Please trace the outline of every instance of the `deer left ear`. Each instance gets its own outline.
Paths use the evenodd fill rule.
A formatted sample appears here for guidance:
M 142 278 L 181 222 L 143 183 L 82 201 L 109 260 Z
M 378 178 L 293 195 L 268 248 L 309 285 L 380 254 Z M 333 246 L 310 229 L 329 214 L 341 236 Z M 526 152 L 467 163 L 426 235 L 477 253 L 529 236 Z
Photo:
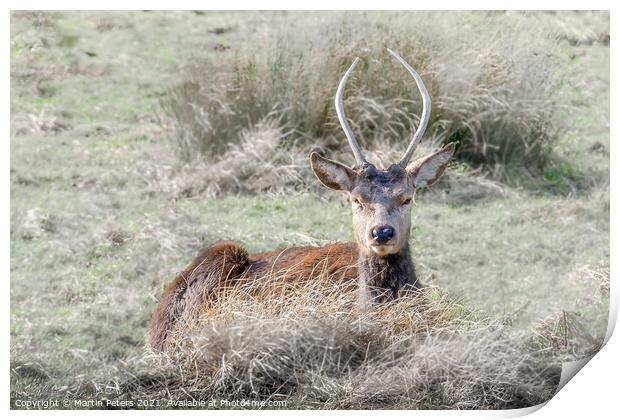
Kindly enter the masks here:
M 355 177 L 355 173 L 351 169 L 340 163 L 323 157 L 314 151 L 310 156 L 312 170 L 323 185 L 334 190 L 351 191 Z
M 455 150 L 455 146 L 454 143 L 450 143 L 437 152 L 422 158 L 418 159 L 407 166 L 407 171 L 413 182 L 414 187 L 419 188 L 429 186 L 436 182 L 443 174 Z

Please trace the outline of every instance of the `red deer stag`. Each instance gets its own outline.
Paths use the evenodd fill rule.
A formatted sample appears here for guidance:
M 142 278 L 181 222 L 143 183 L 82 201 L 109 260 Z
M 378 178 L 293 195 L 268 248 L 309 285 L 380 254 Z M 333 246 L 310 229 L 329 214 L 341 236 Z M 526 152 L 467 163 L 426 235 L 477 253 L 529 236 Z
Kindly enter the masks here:
M 358 282 L 361 299 L 366 302 L 378 302 L 398 297 L 402 290 L 419 288 L 408 244 L 412 204 L 417 189 L 431 185 L 441 176 L 454 152 L 454 144 L 448 144 L 440 150 L 409 163 L 424 133 L 430 117 L 430 97 L 419 74 L 399 55 L 387 49 L 412 75 L 423 98 L 423 109 L 419 124 L 401 160 L 385 169 L 379 169 L 365 159 L 345 116 L 343 94 L 346 82 L 359 59 L 355 60 L 343 77 L 338 87 L 335 100 L 337 115 L 355 156 L 356 165 L 351 168 L 313 152 L 310 156 L 312 169 L 322 184 L 331 189 L 348 192 L 351 202 L 356 243 L 336 243 L 320 247 L 297 247 L 278 250 L 250 256 L 243 246 L 228 242 L 218 243 L 201 252 L 196 258 L 166 289 L 152 317 L 147 339 L 151 347 L 160 351 L 168 351 L 173 335 L 190 322 L 197 320 L 207 304 L 213 304 L 216 286 L 246 279 L 257 279 L 284 272 L 284 282 L 311 281 L 317 273 L 327 274 L 339 279 Z

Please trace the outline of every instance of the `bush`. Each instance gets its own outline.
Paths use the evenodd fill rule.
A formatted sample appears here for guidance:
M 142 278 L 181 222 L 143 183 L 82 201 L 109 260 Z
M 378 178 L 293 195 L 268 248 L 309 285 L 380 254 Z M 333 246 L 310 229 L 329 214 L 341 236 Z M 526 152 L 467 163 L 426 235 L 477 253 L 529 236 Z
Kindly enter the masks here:
M 258 38 L 262 45 L 249 45 L 248 50 L 204 62 L 191 70 L 187 81 L 172 89 L 163 104 L 171 117 L 180 154 L 187 159 L 198 154 L 217 157 L 240 141 L 239 133 L 272 115 L 277 115 L 287 136 L 280 141 L 283 145 L 293 140 L 298 144 L 318 144 L 332 150 L 349 148 L 337 120 L 333 104 L 337 84 L 355 56 L 363 58 L 348 83 L 345 103 L 349 120 L 363 147 L 373 149 L 388 143 L 404 150 L 421 112 L 421 102 L 411 76 L 386 52 L 386 46 L 396 50 L 421 74 L 433 99 L 432 117 L 427 136 L 439 143 L 458 141 L 458 157 L 476 165 L 517 164 L 540 168 L 545 164 L 559 134 L 551 97 L 558 80 L 553 73 L 553 60 L 557 45 L 554 35 L 536 20 L 536 15 L 513 15 L 478 12 L 438 12 L 348 13 L 294 13 L 284 16 L 270 15 L 276 34 Z

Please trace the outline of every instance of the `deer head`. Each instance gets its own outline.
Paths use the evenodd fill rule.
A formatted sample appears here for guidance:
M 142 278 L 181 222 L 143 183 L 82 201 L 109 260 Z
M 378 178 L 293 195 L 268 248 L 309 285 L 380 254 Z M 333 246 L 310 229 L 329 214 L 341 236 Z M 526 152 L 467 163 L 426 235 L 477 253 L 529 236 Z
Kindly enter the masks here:
M 430 116 L 431 102 L 429 94 L 420 76 L 400 55 L 388 49 L 389 53 L 403 65 L 413 77 L 423 98 L 423 109 L 418 128 L 413 135 L 402 159 L 386 168 L 377 168 L 364 158 L 358 143 L 347 121 L 344 110 L 343 93 L 347 79 L 359 60 L 357 57 L 342 79 L 338 87 L 335 100 L 337 115 L 355 156 L 356 165 L 350 168 L 343 164 L 323 157 L 314 152 L 310 155 L 312 169 L 322 184 L 331 189 L 347 192 L 350 196 L 352 207 L 354 233 L 361 250 L 383 257 L 398 253 L 407 243 L 409 237 L 412 205 L 417 189 L 431 185 L 441 177 L 454 152 L 454 144 L 450 143 L 437 152 L 410 162 L 416 148 L 425 132 Z

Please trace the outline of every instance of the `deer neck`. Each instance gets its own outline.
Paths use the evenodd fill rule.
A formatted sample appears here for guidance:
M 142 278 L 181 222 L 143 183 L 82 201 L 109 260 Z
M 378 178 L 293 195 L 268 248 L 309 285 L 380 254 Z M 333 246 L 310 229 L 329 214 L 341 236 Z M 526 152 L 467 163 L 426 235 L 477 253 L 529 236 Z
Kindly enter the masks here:
M 389 300 L 397 298 L 404 287 L 411 287 L 416 290 L 419 286 L 417 282 L 413 261 L 410 254 L 408 242 L 398 253 L 382 257 L 370 252 L 360 250 L 358 264 L 358 273 L 361 291 L 363 300 L 373 302 Z

